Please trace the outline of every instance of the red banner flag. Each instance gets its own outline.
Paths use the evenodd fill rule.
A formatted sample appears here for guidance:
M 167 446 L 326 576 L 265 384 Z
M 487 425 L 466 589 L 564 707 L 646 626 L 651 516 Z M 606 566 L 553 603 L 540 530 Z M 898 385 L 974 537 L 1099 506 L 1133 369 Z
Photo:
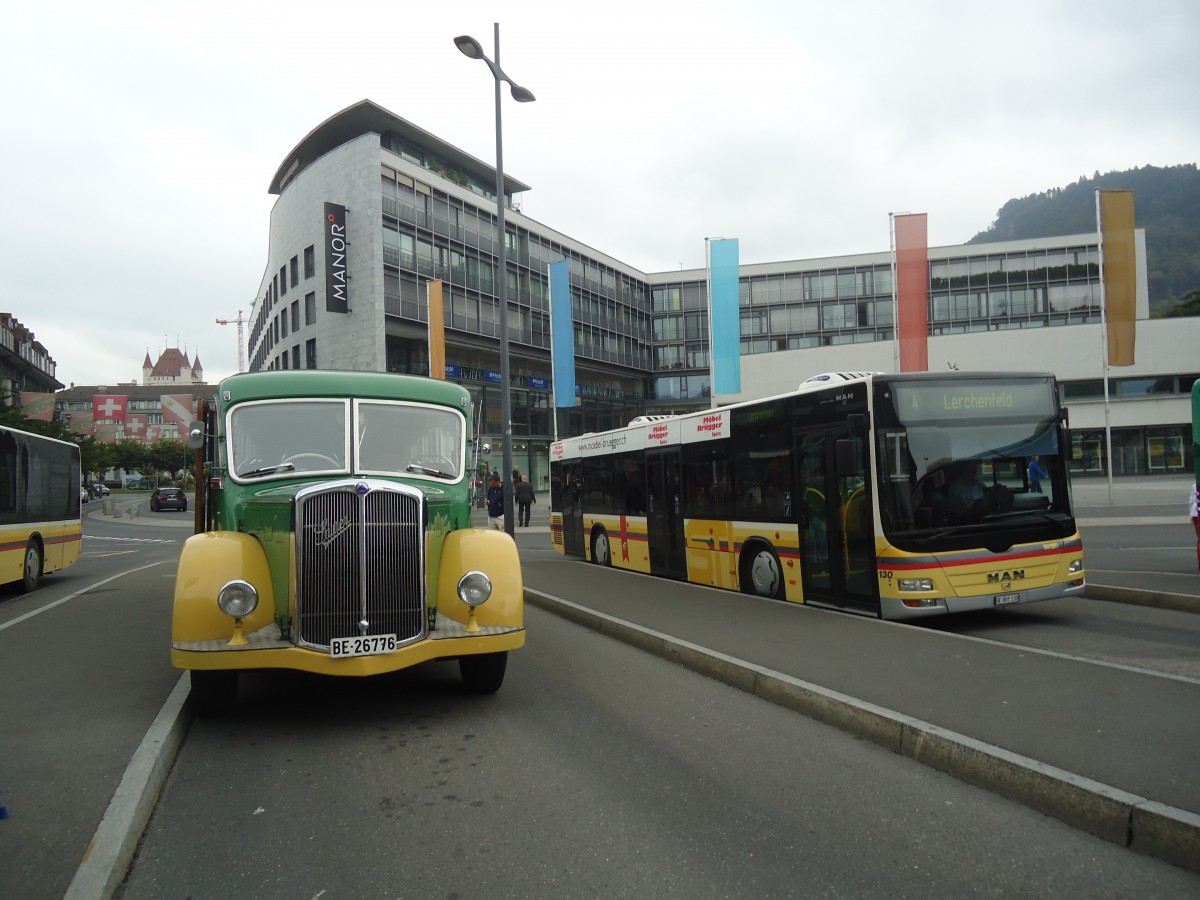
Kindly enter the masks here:
M 93 400 L 93 416 L 96 421 L 124 422 L 126 417 L 128 397 L 124 395 L 94 395 Z
M 164 395 L 160 397 L 163 424 L 174 424 L 178 426 L 178 430 L 181 435 L 186 434 L 188 426 L 193 418 L 193 395 L 189 394 L 181 395 Z
M 90 412 L 73 412 L 69 414 L 70 416 L 70 430 L 74 433 L 82 435 L 88 435 L 93 433 L 94 425 L 94 415 Z
M 128 415 L 126 421 L 124 431 L 124 437 L 135 439 L 145 442 L 146 438 L 147 424 L 147 417 L 144 415 Z
M 34 420 L 48 422 L 53 419 L 55 408 L 55 395 L 51 393 L 27 392 L 20 392 L 20 402 L 23 414 L 28 418 Z
M 899 342 L 900 372 L 928 371 L 928 272 L 927 213 L 894 216 L 896 257 L 897 320 L 896 325 Z
M 114 423 L 107 423 L 103 424 L 98 424 L 94 426 L 94 436 L 97 441 L 111 444 L 116 442 L 117 438 L 117 425 Z

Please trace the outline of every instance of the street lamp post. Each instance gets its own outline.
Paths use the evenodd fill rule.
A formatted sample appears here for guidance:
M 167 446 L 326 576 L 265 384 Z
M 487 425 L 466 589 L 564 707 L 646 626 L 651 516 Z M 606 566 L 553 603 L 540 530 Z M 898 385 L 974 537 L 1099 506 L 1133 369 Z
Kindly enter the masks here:
M 506 239 L 505 228 L 505 200 L 503 166 L 501 101 L 501 82 L 508 82 L 513 100 L 520 102 L 529 102 L 535 99 L 533 93 L 515 82 L 500 69 L 499 24 L 494 23 L 494 45 L 495 61 L 488 58 L 479 42 L 472 37 L 464 35 L 454 38 L 455 46 L 469 58 L 482 60 L 489 68 L 495 80 L 496 185 L 497 229 L 499 248 L 498 299 L 500 314 L 501 411 L 503 443 L 503 472 L 502 479 L 506 509 L 505 530 L 511 537 L 514 533 L 514 520 L 515 500 L 512 476 L 512 430 L 507 289 Z

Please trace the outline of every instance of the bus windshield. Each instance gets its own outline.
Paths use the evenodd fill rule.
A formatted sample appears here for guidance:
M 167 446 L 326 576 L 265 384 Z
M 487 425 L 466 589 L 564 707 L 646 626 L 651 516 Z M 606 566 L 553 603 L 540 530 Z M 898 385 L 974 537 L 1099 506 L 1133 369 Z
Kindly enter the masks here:
M 1046 539 L 1065 537 L 1074 532 L 1057 408 L 1051 383 L 1038 377 L 997 385 L 993 380 L 981 391 L 968 382 L 927 382 L 917 385 L 894 383 L 880 399 L 876 450 L 879 463 L 881 523 L 890 542 L 901 549 L 920 551 L 957 548 L 963 541 L 1004 543 L 984 537 L 987 532 L 1003 533 L 1017 527 Z
M 411 476 L 436 480 L 458 481 L 464 471 L 465 417 L 453 409 L 398 401 L 354 400 L 353 411 L 344 399 L 291 399 L 240 404 L 231 411 L 228 432 L 232 439 L 231 467 L 236 480 L 287 478 L 317 474 L 334 475 L 350 473 Z M 352 448 L 348 442 L 351 432 L 354 436 Z M 354 428 L 347 427 L 353 415 Z

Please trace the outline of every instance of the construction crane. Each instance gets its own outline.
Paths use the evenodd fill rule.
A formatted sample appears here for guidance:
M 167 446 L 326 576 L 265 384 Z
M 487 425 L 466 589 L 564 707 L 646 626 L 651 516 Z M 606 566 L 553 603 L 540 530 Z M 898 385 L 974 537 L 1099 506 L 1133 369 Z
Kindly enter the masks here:
M 237 328 L 238 358 L 238 373 L 245 372 L 244 339 L 244 325 L 246 320 L 243 316 L 242 310 L 238 310 L 236 319 L 227 319 L 217 318 L 216 323 L 221 325 L 236 324 Z

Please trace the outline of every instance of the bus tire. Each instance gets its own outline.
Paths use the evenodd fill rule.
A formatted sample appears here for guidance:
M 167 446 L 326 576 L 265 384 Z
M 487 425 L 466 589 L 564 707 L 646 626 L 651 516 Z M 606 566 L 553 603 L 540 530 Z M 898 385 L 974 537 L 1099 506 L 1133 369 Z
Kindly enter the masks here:
M 459 658 L 460 673 L 465 691 L 475 694 L 492 694 L 498 691 L 504 681 L 507 659 L 507 651 L 463 656 Z
M 211 717 L 231 712 L 236 704 L 238 681 L 238 672 L 234 670 L 191 670 L 189 704 L 193 712 L 200 716 Z
M 783 589 L 784 581 L 781 565 L 775 552 L 766 544 L 758 543 L 750 546 L 743 554 L 741 585 L 744 592 L 770 599 L 782 599 L 784 595 Z
M 22 576 L 22 587 L 25 592 L 31 592 L 39 586 L 43 569 L 42 550 L 38 541 L 31 538 L 26 545 Z
M 592 541 L 592 561 L 596 564 L 605 567 L 611 567 L 612 563 L 611 544 L 606 531 L 602 527 L 593 534 Z

